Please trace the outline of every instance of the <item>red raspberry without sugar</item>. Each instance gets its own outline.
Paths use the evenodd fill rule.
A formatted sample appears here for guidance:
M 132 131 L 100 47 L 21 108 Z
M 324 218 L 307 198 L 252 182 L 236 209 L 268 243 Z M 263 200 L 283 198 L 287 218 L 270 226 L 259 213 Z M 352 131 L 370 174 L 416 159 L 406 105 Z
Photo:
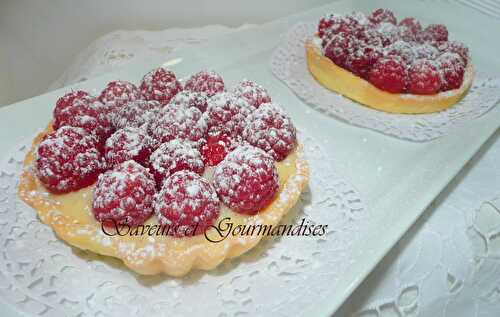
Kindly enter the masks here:
M 143 96 L 148 100 L 155 100 L 159 102 L 163 105 L 167 105 L 172 98 L 180 91 L 182 90 L 182 86 L 177 79 L 174 73 L 164 68 L 160 67 L 151 71 L 144 76 L 141 82 L 140 86 L 140 90 Z
M 253 215 L 263 209 L 274 199 L 279 187 L 277 170 L 272 157 L 260 149 L 249 145 L 244 145 L 238 147 L 227 155 L 226 158 L 215 168 L 213 183 L 221 201 L 230 208 L 240 213 Z
M 186 90 L 197 92 L 204 92 L 210 97 L 218 93 L 223 92 L 225 88 L 223 79 L 220 75 L 213 71 L 201 71 L 191 76 L 186 82 L 184 88 Z
M 128 103 L 121 107 L 112 117 L 112 122 L 113 126 L 117 129 L 128 127 L 139 127 L 143 126 L 149 122 L 156 118 L 160 111 L 163 107 L 158 101 L 152 100 L 147 101 L 140 99 Z
M 113 129 L 109 117 L 108 107 L 100 102 L 96 99 L 74 99 L 72 105 L 61 110 L 58 115 L 54 120 L 53 125 L 54 129 L 58 129 L 63 126 L 70 126 L 82 128 L 89 133 L 95 135 L 102 143 L 113 131 Z
M 282 160 L 296 147 L 296 129 L 288 115 L 284 112 L 280 106 L 272 103 L 268 103 L 263 105 L 249 116 L 247 120 L 247 124 L 243 133 L 243 137 L 248 143 L 265 151 L 278 161 Z
M 167 106 L 160 111 L 158 120 L 152 122 L 148 128 L 153 137 L 158 144 L 164 143 L 176 139 L 188 140 L 198 144 L 205 136 L 207 129 L 207 124 L 200 110 L 194 107 L 188 108 Z
M 409 92 L 413 94 L 419 94 L 424 95 L 433 94 L 437 93 L 440 89 L 441 85 L 441 80 L 440 75 L 434 62 L 424 59 L 420 59 L 413 63 L 409 70 Z
M 220 134 L 213 136 L 208 136 L 205 144 L 201 147 L 201 152 L 203 159 L 204 164 L 208 166 L 215 166 L 221 162 L 225 157 L 228 151 L 231 146 L 231 141 L 229 137 L 225 134 Z
M 161 190 L 156 196 L 154 207 L 155 212 L 158 217 L 161 225 L 169 226 L 167 233 L 174 236 L 179 237 L 190 236 L 202 234 L 208 229 L 217 218 L 219 214 L 220 202 L 214 189 L 210 183 L 197 174 L 190 171 L 179 171 L 166 179 Z
M 380 8 L 375 10 L 374 10 L 368 18 L 372 23 L 377 24 L 385 22 L 386 23 L 390 23 L 395 25 L 397 24 L 397 20 L 392 11 L 385 9 Z
M 235 145 L 241 138 L 241 134 L 245 126 L 245 121 L 246 119 L 254 109 L 244 98 L 236 96 L 231 93 L 225 92 L 213 96 L 208 101 L 208 106 L 207 110 L 204 114 L 208 128 L 208 134 L 211 136 L 215 136 L 221 134 L 227 134 L 231 139 L 231 140 Z
M 170 107 L 192 107 L 196 108 L 202 112 L 205 112 L 208 105 L 208 97 L 206 93 L 202 92 L 197 92 L 185 90 L 180 92 L 172 99 L 168 105 Z
M 176 139 L 162 144 L 150 155 L 150 168 L 160 189 L 164 179 L 178 171 L 187 170 L 194 172 L 201 175 L 204 171 L 204 164 L 200 153 L 197 148 L 190 143 L 183 140 Z
M 113 81 L 108 83 L 101 93 L 98 98 L 101 102 L 105 104 L 109 104 L 115 110 L 120 108 L 127 103 L 133 101 L 137 100 L 142 98 L 141 91 L 133 84 L 127 81 Z
M 129 160 L 133 160 L 144 166 L 146 165 L 152 149 L 152 140 L 143 129 L 134 127 L 128 127 L 118 130 L 106 140 L 104 148 L 104 154 L 108 169 Z
M 252 81 L 244 79 L 233 89 L 233 93 L 237 96 L 245 98 L 249 104 L 256 108 L 258 108 L 262 104 L 271 102 L 271 98 L 268 92 L 265 88 L 258 84 Z
M 93 195 L 93 213 L 96 219 L 102 223 L 109 226 L 120 225 L 136 226 L 142 224 L 150 217 L 153 212 L 152 204 L 156 193 L 155 184 L 153 177 L 146 168 L 134 161 L 129 160 L 120 164 L 99 176 Z
M 400 58 L 391 57 L 393 58 L 385 58 L 381 59 L 375 64 L 370 73 L 369 78 L 370 82 L 377 87 L 383 90 L 393 93 L 400 93 L 404 91 L 406 87 L 408 77 L 406 67 L 406 63 Z
M 78 91 L 72 91 L 59 98 L 56 103 L 53 113 L 54 120 L 55 120 L 59 117 L 62 110 L 68 107 L 73 106 L 74 102 L 79 99 L 88 100 L 88 102 L 92 102 L 95 98 L 87 93 L 87 92 L 80 90 L 76 90 Z
M 437 60 L 440 69 L 442 74 L 442 81 L 441 90 L 445 91 L 458 88 L 462 85 L 464 77 L 465 69 L 465 65 L 461 56 L 455 53 L 448 52 L 441 55 Z
M 57 194 L 71 192 L 93 184 L 102 168 L 102 157 L 99 150 L 97 149 L 98 141 L 94 136 L 90 135 L 83 129 L 74 127 L 65 126 L 45 136 L 41 143 L 37 146 L 35 162 L 35 172 L 42 184 L 50 191 Z

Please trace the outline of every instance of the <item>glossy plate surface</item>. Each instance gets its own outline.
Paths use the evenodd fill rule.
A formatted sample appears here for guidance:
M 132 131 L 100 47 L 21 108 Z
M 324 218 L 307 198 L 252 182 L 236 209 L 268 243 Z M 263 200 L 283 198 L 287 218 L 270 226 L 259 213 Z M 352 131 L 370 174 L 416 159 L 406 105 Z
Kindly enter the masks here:
M 478 71 L 493 75 L 500 74 L 500 64 L 498 57 L 500 42 L 487 37 L 491 33 L 484 30 L 500 30 L 500 24 L 487 16 L 462 6 L 443 1 L 362 1 L 336 2 L 336 3 L 213 40 L 202 48 L 195 51 L 180 50 L 166 60 L 149 60 L 110 74 L 40 96 L 0 109 L 0 149 L 11 149 L 18 141 L 34 134 L 45 127 L 50 119 L 54 102 L 70 88 L 91 90 L 115 79 L 122 79 L 138 82 L 145 72 L 166 62 L 181 78 L 202 69 L 213 69 L 222 73 L 227 82 L 235 83 L 243 77 L 257 81 L 266 87 L 274 98 L 284 106 L 299 129 L 305 130 L 323 143 L 334 159 L 335 167 L 360 192 L 365 204 L 370 210 L 372 219 L 370 227 L 363 234 L 363 240 L 353 247 L 350 256 L 350 268 L 321 300 L 310 304 L 304 316 L 325 316 L 334 312 L 407 230 L 485 141 L 493 134 L 500 124 L 500 111 L 497 107 L 479 119 L 469 122 L 445 137 L 426 143 L 413 143 L 389 137 L 364 129 L 351 126 L 315 111 L 300 101 L 290 90 L 271 74 L 268 65 L 271 53 L 289 27 L 300 21 L 314 21 L 324 14 L 333 12 L 346 13 L 354 10 L 368 12 L 377 7 L 389 7 L 399 16 L 415 16 L 425 23 L 445 23 L 453 37 L 468 44 Z

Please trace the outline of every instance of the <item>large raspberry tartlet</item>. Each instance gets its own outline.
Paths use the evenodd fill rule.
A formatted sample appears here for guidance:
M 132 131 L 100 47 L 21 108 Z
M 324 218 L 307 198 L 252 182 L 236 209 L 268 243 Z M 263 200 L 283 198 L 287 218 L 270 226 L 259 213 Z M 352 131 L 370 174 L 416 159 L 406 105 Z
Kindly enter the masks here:
M 291 119 L 264 88 L 246 79 L 228 93 L 220 75 L 213 72 L 201 72 L 194 75 L 183 86 L 172 71 L 160 68 L 147 73 L 139 86 L 125 81 L 110 82 L 97 99 L 84 91 L 73 91 L 60 98 L 56 103 L 53 122 L 33 140 L 32 149 L 26 156 L 19 186 L 19 196 L 36 210 L 42 222 L 50 226 L 61 239 L 78 248 L 121 259 L 129 268 L 141 274 L 165 273 L 174 276 L 183 276 L 192 269 L 211 270 L 227 258 L 238 256 L 254 247 L 264 235 L 241 235 L 233 231 L 221 240 L 220 228 L 228 225 L 227 217 L 232 226 L 276 225 L 295 204 L 308 181 L 308 167 L 296 138 L 296 131 Z
M 468 49 L 464 44 L 449 40 L 447 27 L 439 24 L 432 24 L 424 28 L 415 18 L 406 18 L 398 22 L 393 13 L 385 9 L 377 9 L 368 16 L 359 12 L 343 15 L 332 14 L 321 19 L 318 25 L 317 33 L 305 42 L 306 52 L 309 71 L 319 83 L 327 88 L 367 106 L 387 112 L 413 114 L 437 112 L 452 106 L 467 94 L 474 78 L 474 70 Z

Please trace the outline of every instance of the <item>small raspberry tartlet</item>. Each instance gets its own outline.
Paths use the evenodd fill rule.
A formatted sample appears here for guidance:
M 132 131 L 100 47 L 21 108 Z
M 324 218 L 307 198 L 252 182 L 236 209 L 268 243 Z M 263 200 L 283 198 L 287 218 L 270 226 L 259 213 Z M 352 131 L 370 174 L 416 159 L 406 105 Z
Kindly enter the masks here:
M 367 16 L 358 12 L 342 15 L 334 14 L 323 17 L 318 24 L 317 33 L 305 41 L 307 63 L 310 72 L 319 83 L 329 89 L 371 108 L 392 113 L 418 114 L 436 112 L 449 108 L 462 99 L 471 87 L 474 75 L 474 68 L 467 48 L 462 43 L 451 41 L 446 26 L 438 24 L 432 24 L 424 28 L 416 19 L 409 17 L 398 22 L 394 14 L 388 9 L 377 9 Z
M 127 267 L 141 274 L 165 273 L 172 276 L 182 276 L 194 269 L 211 270 L 228 258 L 236 257 L 255 247 L 264 236 L 232 234 L 221 240 L 218 228 L 228 219 L 235 226 L 276 225 L 295 204 L 307 184 L 309 172 L 291 118 L 271 98 L 265 88 L 247 79 L 228 90 L 220 74 L 203 71 L 192 76 L 183 88 L 172 71 L 160 67 L 145 75 L 139 87 L 125 81 L 110 82 L 97 99 L 84 91 L 71 91 L 56 101 L 52 123 L 33 140 L 32 149 L 26 156 L 19 186 L 19 196 L 36 210 L 41 221 L 50 226 L 61 239 L 78 248 L 121 259 Z M 449 58 L 442 63 L 451 63 Z

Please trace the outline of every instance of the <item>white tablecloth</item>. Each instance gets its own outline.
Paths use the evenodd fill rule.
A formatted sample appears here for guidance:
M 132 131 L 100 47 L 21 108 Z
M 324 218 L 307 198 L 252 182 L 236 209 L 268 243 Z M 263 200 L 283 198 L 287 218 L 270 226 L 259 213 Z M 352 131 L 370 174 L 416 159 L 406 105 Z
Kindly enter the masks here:
M 363 316 L 498 316 L 500 312 L 500 151 L 499 131 L 495 135 L 446 189 L 418 222 L 385 258 L 377 268 L 336 314 L 342 316 L 353 314 Z M 236 30 L 220 26 L 207 26 L 199 29 L 170 29 L 159 32 L 129 31 L 117 31 L 98 39 L 79 55 L 73 64 L 50 88 L 56 88 L 123 67 L 137 59 L 156 57 L 186 45 L 197 45 L 215 36 Z M 478 6 L 475 1 L 471 5 Z

